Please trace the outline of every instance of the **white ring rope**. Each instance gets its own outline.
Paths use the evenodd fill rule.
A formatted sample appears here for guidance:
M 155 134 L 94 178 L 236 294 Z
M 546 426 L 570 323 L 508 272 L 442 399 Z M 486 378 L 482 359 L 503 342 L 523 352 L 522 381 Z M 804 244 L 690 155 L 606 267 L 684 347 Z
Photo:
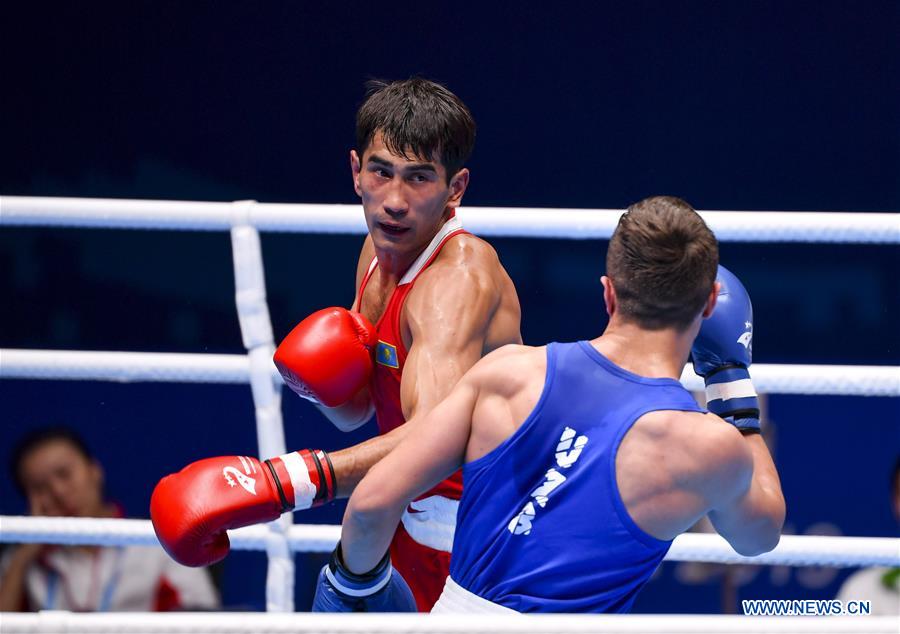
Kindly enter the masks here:
M 120 519 L 78 518 L 71 517 L 61 518 L 22 516 L 0 516 L 0 543 L 42 543 L 72 545 L 139 546 L 159 546 L 158 542 L 150 520 Z M 307 552 L 330 553 L 334 548 L 340 536 L 340 525 L 291 525 L 288 534 L 288 542 L 292 552 Z M 266 550 L 269 532 L 265 523 L 228 531 L 231 548 L 238 550 Z
M 0 379 L 33 379 L 174 382 L 245 384 L 250 381 L 250 363 L 247 355 L 120 352 L 0 349 Z M 900 366 L 797 365 L 787 364 L 756 364 L 750 369 L 754 384 L 759 393 L 778 394 L 816 394 L 870 396 L 900 396 Z M 703 390 L 703 381 L 687 366 L 681 379 L 689 390 Z M 280 377 L 273 363 L 271 370 L 273 379 L 280 382 Z
M 819 536 L 783 536 L 775 550 L 756 557 L 745 557 L 737 554 L 723 538 L 715 534 L 687 533 L 677 537 L 666 557 L 666 561 L 692 561 L 714 563 L 805 566 L 818 565 L 838 567 L 847 566 L 900 566 L 900 539 L 883 538 Z M 21 542 L 92 545 L 159 545 L 152 526 L 148 520 L 31 517 L 23 516 L 0 516 L 0 542 L 17 543 Z M 334 548 L 340 536 L 340 525 L 291 525 L 288 534 L 288 542 L 292 551 L 328 553 Z M 265 524 L 229 531 L 232 548 L 240 550 L 265 550 L 268 533 Z
M 126 632 L 137 634 L 197 634 L 202 633 L 233 634 L 265 633 L 328 634 L 488 634 L 614 634 L 742 634 L 765 633 L 830 634 L 885 633 L 896 634 L 898 622 L 894 616 L 842 616 L 760 617 L 704 615 L 596 615 L 536 614 L 523 615 L 475 614 L 328 614 L 197 613 L 83 614 L 60 611 L 46 611 L 35 614 L 4 613 L 3 618 L 3 634 L 37 634 L 66 632 L 72 634 L 119 634 Z
M 0 225 L 93 227 L 145 229 L 228 230 L 235 224 L 234 204 L 221 202 L 169 201 L 2 196 L 0 200 Z M 900 213 L 732 211 L 704 211 L 700 212 L 720 241 L 754 242 L 900 243 Z M 466 207 L 460 210 L 460 216 L 469 230 L 484 236 L 602 239 L 611 236 L 622 210 L 602 209 L 508 208 Z M 243 202 L 244 208 L 242 221 L 263 231 L 288 231 L 310 233 L 365 233 L 366 227 L 358 205 L 328 204 L 280 204 Z
M 246 384 L 250 382 L 250 358 L 243 354 L 111 352 L 89 351 L 0 349 L 0 379 L 13 379 L 97 380 L 125 382 L 170 382 L 236 384 Z M 274 376 L 277 372 L 273 365 Z

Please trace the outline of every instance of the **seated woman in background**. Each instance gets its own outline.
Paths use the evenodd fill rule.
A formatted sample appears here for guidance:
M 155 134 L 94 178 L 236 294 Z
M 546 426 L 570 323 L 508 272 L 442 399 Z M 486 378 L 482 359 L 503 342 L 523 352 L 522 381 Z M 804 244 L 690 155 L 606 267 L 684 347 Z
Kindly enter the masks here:
M 7 549 L 0 561 L 0 611 L 67 610 L 81 612 L 106 611 L 163 611 L 181 609 L 205 610 L 219 608 L 219 598 L 206 570 L 186 568 L 174 563 L 160 547 L 134 546 L 59 546 L 39 544 L 20 544 Z M 112 518 L 122 516 L 121 509 L 104 498 L 104 471 L 81 438 L 71 429 L 58 427 L 40 429 L 26 435 L 13 450 L 10 465 L 14 481 L 28 502 L 30 514 L 35 516 Z

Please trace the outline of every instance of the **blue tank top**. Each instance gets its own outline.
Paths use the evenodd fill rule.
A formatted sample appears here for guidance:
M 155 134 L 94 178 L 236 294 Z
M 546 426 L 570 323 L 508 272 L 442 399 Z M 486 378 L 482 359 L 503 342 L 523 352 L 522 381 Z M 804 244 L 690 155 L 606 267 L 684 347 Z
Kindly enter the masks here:
M 672 542 L 654 538 L 634 524 L 623 504 L 615 479 L 615 456 L 623 436 L 640 416 L 655 410 L 703 411 L 677 380 L 642 378 L 615 365 L 585 341 L 548 345 L 545 384 L 537 405 L 520 427 L 496 449 L 463 467 L 463 491 L 458 514 L 449 575 L 461 586 L 479 596 L 521 612 L 628 612 L 636 595 L 660 563 Z

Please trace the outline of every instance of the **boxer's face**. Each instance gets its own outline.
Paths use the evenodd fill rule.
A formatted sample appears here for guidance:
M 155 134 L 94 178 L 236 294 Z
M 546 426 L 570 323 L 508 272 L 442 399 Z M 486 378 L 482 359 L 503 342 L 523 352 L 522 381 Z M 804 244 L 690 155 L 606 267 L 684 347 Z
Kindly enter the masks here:
M 20 474 L 32 514 L 52 516 L 95 516 L 102 507 L 102 470 L 97 463 L 87 458 L 70 443 L 63 440 L 52 440 L 38 446 L 25 456 L 21 463 Z
M 447 171 L 440 161 L 411 156 L 403 157 L 392 154 L 385 145 L 381 134 L 378 132 L 360 157 L 355 150 L 351 152 L 351 165 L 356 193 L 361 197 L 368 229 L 376 249 L 401 255 L 418 253 L 430 242 L 448 216 L 450 210 L 458 206 L 468 182 L 468 169 L 462 169 L 447 182 Z

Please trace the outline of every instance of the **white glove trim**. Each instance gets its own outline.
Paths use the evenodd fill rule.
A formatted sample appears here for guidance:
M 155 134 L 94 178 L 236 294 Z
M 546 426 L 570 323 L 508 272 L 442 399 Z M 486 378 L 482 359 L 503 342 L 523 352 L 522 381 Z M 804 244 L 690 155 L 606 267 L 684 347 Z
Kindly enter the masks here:
M 291 453 L 279 456 L 288 472 L 294 492 L 295 510 L 303 510 L 311 507 L 317 492 L 317 487 L 312 483 L 306 463 L 296 451 Z
M 709 384 L 706 388 L 707 401 L 722 400 L 729 400 L 737 398 L 757 397 L 757 393 L 750 379 L 743 379 L 725 383 Z

